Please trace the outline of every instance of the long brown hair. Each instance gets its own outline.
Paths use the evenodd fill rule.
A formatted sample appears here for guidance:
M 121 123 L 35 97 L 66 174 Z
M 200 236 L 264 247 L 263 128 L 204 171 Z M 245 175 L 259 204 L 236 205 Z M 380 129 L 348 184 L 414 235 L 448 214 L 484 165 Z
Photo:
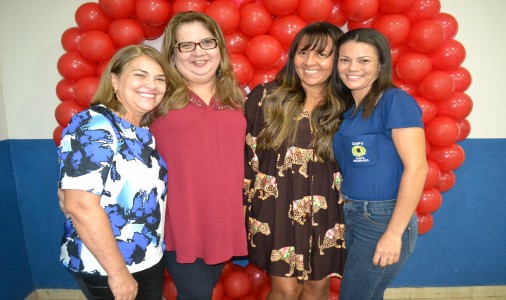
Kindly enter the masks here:
M 275 80 L 278 85 L 266 98 L 263 104 L 263 109 L 265 124 L 264 128 L 257 138 L 257 145 L 259 149 L 277 149 L 285 143 L 294 144 L 298 124 L 295 120 L 303 110 L 306 93 L 302 86 L 301 81 L 295 69 L 294 60 L 297 51 L 323 51 L 327 46 L 329 36 L 333 44 L 332 52 L 334 56 L 332 72 L 326 83 L 324 100 L 312 112 L 310 122 L 314 131 L 312 145 L 317 158 L 323 160 L 334 160 L 332 145 L 332 138 L 340 123 L 342 114 L 346 108 L 342 101 L 337 97 L 337 59 L 336 46 L 337 40 L 343 33 L 338 27 L 326 22 L 318 22 L 307 25 L 296 35 L 290 47 L 286 64 L 277 75 Z
M 103 73 L 96 91 L 92 99 L 91 104 L 102 104 L 121 115 L 126 113 L 125 107 L 123 105 L 117 98 L 114 92 L 112 84 L 112 74 L 120 76 L 131 61 L 140 56 L 145 56 L 151 59 L 160 65 L 164 73 L 166 82 L 170 80 L 170 74 L 168 65 L 166 60 L 158 50 L 150 46 L 141 44 L 142 45 L 135 45 L 127 46 L 119 50 L 111 59 Z M 160 104 L 153 110 L 144 115 L 140 123 L 141 126 L 149 126 L 153 119 L 153 116 L 157 108 L 167 101 L 168 93 L 168 88 Z
M 168 60 L 170 69 L 172 74 L 169 80 L 169 100 L 160 106 L 158 110 L 158 116 L 166 114 L 169 110 L 176 109 L 182 109 L 189 103 L 190 93 L 186 79 L 178 72 L 174 62 L 174 51 L 177 51 L 177 45 L 178 41 L 176 40 L 177 32 L 183 24 L 200 23 L 218 40 L 218 45 L 220 52 L 220 63 L 218 69 L 216 70 L 215 97 L 220 104 L 234 108 L 241 109 L 244 102 L 244 95 L 236 79 L 230 57 L 223 34 L 217 23 L 210 17 L 203 13 L 190 11 L 192 12 L 181 12 L 175 15 L 170 21 L 165 29 L 161 52 Z
M 368 44 L 374 47 L 378 56 L 380 65 L 380 69 L 378 77 L 373 83 L 370 90 L 360 103 L 363 108 L 362 114 L 364 118 L 368 118 L 372 113 L 379 99 L 384 91 L 389 88 L 395 87 L 392 77 L 393 70 L 391 53 L 388 41 L 380 32 L 374 29 L 366 28 L 359 28 L 347 32 L 338 40 L 338 51 L 343 44 L 351 41 Z M 338 82 L 338 95 L 348 103 L 353 104 L 354 100 L 350 90 L 345 85 L 339 77 Z

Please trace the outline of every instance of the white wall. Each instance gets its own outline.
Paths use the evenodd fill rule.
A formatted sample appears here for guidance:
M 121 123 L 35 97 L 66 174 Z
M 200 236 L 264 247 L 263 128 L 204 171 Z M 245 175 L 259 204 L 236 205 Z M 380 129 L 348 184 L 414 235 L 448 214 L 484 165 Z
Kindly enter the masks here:
M 42 1 L 30 0 L 26 1 L 0 1 L 0 139 L 52 139 L 52 133 L 57 124 L 53 112 L 59 102 L 55 90 L 56 84 L 61 78 L 56 68 L 57 61 L 64 51 L 60 43 L 60 38 L 63 31 L 70 27 L 76 26 L 74 18 L 75 11 L 81 4 L 89 1 L 48 0 Z M 467 92 L 473 99 L 474 107 L 468 119 L 471 123 L 471 131 L 470 138 L 506 138 L 506 119 L 503 115 L 506 110 L 506 100 L 502 89 L 506 84 L 506 55 L 506 42 L 503 38 L 506 27 L 506 0 L 440 0 L 442 5 L 441 11 L 452 14 L 459 21 L 459 32 L 455 38 L 465 46 L 467 55 L 463 65 L 472 73 L 473 81 Z

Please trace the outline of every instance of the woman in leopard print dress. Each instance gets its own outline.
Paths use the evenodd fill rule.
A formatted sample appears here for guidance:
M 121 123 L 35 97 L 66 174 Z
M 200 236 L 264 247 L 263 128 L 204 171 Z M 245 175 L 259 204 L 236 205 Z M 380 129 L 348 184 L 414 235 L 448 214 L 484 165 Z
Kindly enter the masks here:
M 249 258 L 251 262 L 269 273 L 272 288 L 268 299 L 328 299 L 329 278 L 333 276 L 341 277 L 345 256 L 342 199 L 339 192 L 341 177 L 333 157 L 332 138 L 340 123 L 344 105 L 336 96 L 337 60 L 335 44 L 342 31 L 334 25 L 322 22 L 308 25 L 297 34 L 290 48 L 287 63 L 277 76 L 274 82 L 258 86 L 251 91 L 246 102 L 247 134 L 246 149 L 246 177 L 244 185 L 244 203 L 246 207 L 246 222 L 248 229 Z

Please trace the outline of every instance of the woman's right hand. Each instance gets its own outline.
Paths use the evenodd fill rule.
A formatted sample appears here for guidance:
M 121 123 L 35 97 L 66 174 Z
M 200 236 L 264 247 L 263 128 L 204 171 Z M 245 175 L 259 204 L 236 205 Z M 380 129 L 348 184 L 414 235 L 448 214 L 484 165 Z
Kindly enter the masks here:
M 121 272 L 123 273 L 116 276 L 114 275 L 108 275 L 108 283 L 114 296 L 116 300 L 134 300 L 137 294 L 138 290 L 138 284 L 131 274 L 127 269 L 126 272 Z

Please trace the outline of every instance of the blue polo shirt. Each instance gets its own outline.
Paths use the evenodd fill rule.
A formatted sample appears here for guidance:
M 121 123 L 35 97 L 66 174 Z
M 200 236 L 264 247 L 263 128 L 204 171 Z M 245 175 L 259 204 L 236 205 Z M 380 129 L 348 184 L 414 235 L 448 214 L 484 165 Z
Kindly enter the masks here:
M 339 129 L 334 136 L 333 145 L 335 158 L 340 167 L 343 178 L 341 189 L 342 193 L 352 199 L 365 200 L 371 201 L 396 199 L 404 167 L 397 152 L 392 139 L 392 128 L 423 127 L 422 116 L 422 111 L 412 96 L 400 89 L 392 88 L 385 91 L 369 118 L 364 119 L 362 115 L 362 108 L 358 109 L 357 113 L 353 115 L 354 106 L 344 114 L 343 122 Z

